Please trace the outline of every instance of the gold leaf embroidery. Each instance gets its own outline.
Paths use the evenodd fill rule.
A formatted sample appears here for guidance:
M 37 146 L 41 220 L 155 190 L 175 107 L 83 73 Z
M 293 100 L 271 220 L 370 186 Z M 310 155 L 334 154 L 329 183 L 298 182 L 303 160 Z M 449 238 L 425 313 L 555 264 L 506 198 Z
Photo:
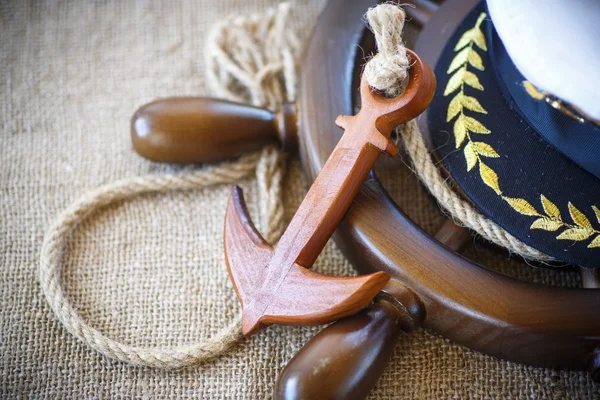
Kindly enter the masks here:
M 469 132 L 483 134 L 489 134 L 490 130 L 474 118 L 464 114 L 464 109 L 481 114 L 487 114 L 487 112 L 477 99 L 464 93 L 465 85 L 483 92 L 484 88 L 476 74 L 468 70 L 468 64 L 479 70 L 484 70 L 483 60 L 473 47 L 475 45 L 487 52 L 484 33 L 480 30 L 480 25 L 486 17 L 486 13 L 481 13 L 474 27 L 462 34 L 453 51 L 458 52 L 454 57 L 448 68 L 447 73 L 452 75 L 449 79 L 444 92 L 444 97 L 459 90 L 458 94 L 450 101 L 447 113 L 447 122 L 451 121 L 455 116 L 459 115 L 454 124 L 453 131 L 457 150 L 468 138 L 468 142 L 463 150 L 467 166 L 467 171 L 471 171 L 479 162 L 479 170 L 482 180 L 497 193 L 501 194 L 498 177 L 494 170 L 480 160 L 480 156 L 496 158 L 501 157 L 490 145 L 482 142 L 474 142 L 471 138 Z
M 453 128 L 453 132 L 455 137 L 456 148 L 459 149 L 462 144 L 466 136 L 467 132 L 467 130 L 464 121 L 464 115 L 460 115 L 456 122 L 455 123 Z
M 482 142 L 473 142 L 473 144 L 477 153 L 483 156 L 488 157 L 495 158 L 499 158 L 500 156 L 489 144 Z
M 475 151 L 471 142 L 469 142 L 464 148 L 464 154 L 466 159 L 467 165 L 467 171 L 470 171 L 476 166 L 478 159 L 477 155 Z
M 592 208 L 594 211 L 596 217 L 599 223 L 600 223 L 600 209 L 594 205 L 593 204 Z
M 473 118 L 463 115 L 465 127 L 470 131 L 476 133 L 483 134 L 487 134 L 491 133 L 491 131 L 478 121 Z
M 517 198 L 503 197 L 504 200 L 507 201 L 512 208 L 521 214 L 529 216 L 539 216 L 539 214 L 533 206 L 526 200 L 521 198 Z
M 568 206 L 571 217 L 576 224 L 581 227 L 590 229 L 593 227 L 592 226 L 588 218 L 580 211 L 570 202 L 569 201 Z
M 557 206 L 542 194 L 540 197 L 544 211 L 548 216 L 556 218 L 558 221 L 562 221 L 561 215 L 559 210 Z
M 470 63 L 470 54 L 476 52 L 471 52 L 471 48 L 467 47 L 456 54 L 451 63 L 447 71 L 448 75 L 460 67 L 467 62 L 468 59 Z
M 572 225 L 564 223 L 561 219 L 560 212 L 554 203 L 543 195 L 540 196 L 544 211 L 547 215 L 535 220 L 530 227 L 531 230 L 536 229 L 548 231 L 556 231 L 562 228 L 568 228 L 555 238 L 561 240 L 568 240 L 581 241 L 586 240 L 598 233 L 598 236 L 586 247 L 591 248 L 600 247 L 600 232 L 596 231 L 591 225 L 585 226 L 589 221 L 586 216 L 569 203 L 570 214 L 577 225 Z M 540 215 L 534 207 L 526 199 L 517 198 L 502 197 L 514 209 L 521 214 L 524 215 L 540 217 Z M 593 207 L 595 211 L 598 208 L 594 206 Z
M 473 40 L 476 45 L 481 49 L 485 51 L 487 51 L 487 46 L 484 34 L 479 30 L 477 30 L 473 35 Z
M 500 195 L 502 193 L 499 186 L 498 175 L 489 167 L 480 160 L 479 163 L 480 171 L 480 175 L 485 184 L 493 189 L 496 193 Z
M 446 96 L 457 90 L 462 86 L 463 82 L 463 78 L 465 73 L 465 69 L 461 68 L 450 78 L 448 82 L 444 92 L 444 96 Z
M 465 95 L 463 95 L 461 100 L 461 104 L 466 108 L 471 111 L 478 112 L 483 114 L 487 114 L 487 112 L 481 105 L 477 99 L 473 97 Z
M 530 229 L 539 229 L 547 231 L 557 231 L 560 227 L 561 229 L 562 225 L 560 222 L 546 218 L 540 218 L 536 220 L 535 220 L 530 227 Z
M 593 235 L 593 231 L 585 228 L 571 228 L 564 231 L 556 238 L 559 240 L 569 240 L 580 241 L 588 239 L 589 237 Z
M 570 215 L 576 225 L 573 225 L 563 222 L 558 207 L 544 195 L 539 196 L 546 216 L 537 220 L 531 225 L 530 229 L 541 229 L 549 231 L 555 231 L 562 228 L 567 228 L 555 239 L 562 240 L 568 240 L 581 241 L 586 240 L 595 235 L 597 235 L 595 239 L 586 247 L 591 248 L 596 248 L 600 247 L 600 231 L 594 229 L 587 217 L 570 202 L 568 204 Z M 600 212 L 595 205 L 591 207 L 595 213 Z M 596 215 L 599 221 L 600 223 L 600 217 Z
M 484 72 L 484 68 L 483 61 L 480 55 L 475 51 L 472 51 L 468 53 L 468 60 L 470 65 L 477 69 Z
M 474 27 L 465 32 L 461 37 L 455 46 L 454 51 L 457 51 L 474 41 L 482 50 L 487 51 L 487 47 L 485 42 L 485 38 L 483 34 L 479 28 L 484 19 L 488 16 L 486 13 L 481 13 Z
M 466 31 L 461 37 L 457 43 L 453 51 L 457 51 L 468 45 L 474 40 L 475 28 Z
M 600 235 L 599 236 L 595 236 L 597 237 L 586 247 L 591 248 L 600 248 Z
M 482 49 L 482 50 L 487 51 L 487 47 L 485 39 L 483 32 L 479 29 L 482 23 L 487 16 L 487 14 L 482 12 L 478 18 L 478 19 L 474 28 L 473 29 L 474 33 L 473 34 L 473 40 L 476 44 L 476 45 Z
M 453 127 L 457 150 L 466 142 L 463 150 L 467 165 L 467 171 L 470 171 L 478 165 L 481 178 L 485 184 L 491 188 L 518 213 L 527 216 L 538 217 L 531 225 L 530 229 L 554 232 L 564 228 L 563 232 L 558 235 L 555 239 L 564 240 L 584 241 L 593 237 L 592 241 L 588 244 L 587 248 L 600 248 L 600 230 L 595 229 L 588 218 L 570 202 L 568 204 L 569 212 L 574 224 L 567 223 L 562 220 L 560 211 L 555 204 L 542 194 L 540 199 L 545 215 L 539 213 L 533 205 L 523 198 L 504 197 L 500 189 L 499 178 L 495 171 L 483 162 L 480 157 L 497 158 L 501 156 L 488 143 L 472 141 L 471 134 L 491 134 L 490 130 L 474 118 L 464 114 L 465 110 L 483 114 L 488 113 L 477 99 L 465 94 L 465 85 L 471 88 L 483 91 L 484 88 L 476 74 L 468 70 L 468 65 L 480 71 L 485 71 L 483 60 L 473 46 L 487 52 L 485 37 L 479 26 L 488 15 L 481 13 L 475 26 L 464 33 L 453 50 L 457 52 L 447 69 L 448 74 L 454 73 L 450 78 L 445 89 L 444 95 L 446 96 L 460 90 L 449 103 L 447 115 L 447 123 L 458 115 Z M 539 92 L 532 84 L 524 80 L 523 85 L 529 94 L 536 98 Z M 600 224 L 600 209 L 594 205 L 592 208 Z
M 453 98 L 449 104 L 448 112 L 447 117 L 447 123 L 451 120 L 458 114 L 462 111 L 462 100 L 463 94 L 461 93 L 463 92 L 459 93 Z
M 481 84 L 478 77 L 473 73 L 465 70 L 462 78 L 465 84 L 466 84 L 473 88 L 483 91 L 485 89 L 484 88 Z

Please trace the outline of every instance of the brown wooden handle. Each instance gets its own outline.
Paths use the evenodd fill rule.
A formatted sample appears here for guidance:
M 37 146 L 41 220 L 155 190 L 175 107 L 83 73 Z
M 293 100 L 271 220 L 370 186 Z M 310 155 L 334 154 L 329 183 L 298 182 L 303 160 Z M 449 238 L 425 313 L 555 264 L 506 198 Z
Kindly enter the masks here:
M 288 364 L 279 377 L 275 389 L 275 399 L 280 400 L 305 399 L 364 399 L 378 380 L 394 350 L 400 331 L 410 332 L 419 327 L 425 317 L 425 309 L 417 295 L 401 284 L 391 280 L 378 296 L 375 302 L 357 313 L 341 320 L 324 329 L 306 344 Z
M 285 150 L 293 150 L 297 144 L 295 106 L 289 103 L 284 105 L 280 112 L 276 114 L 264 109 L 217 99 L 198 97 L 172 97 L 157 100 L 140 107 L 134 114 L 131 121 L 131 133 L 134 149 L 142 156 L 154 161 L 176 163 L 201 163 L 218 161 L 230 158 L 259 149 L 269 143 L 275 143 L 280 140 Z
M 367 307 L 353 316 L 340 320 L 321 331 L 300 350 L 283 371 L 277 381 L 274 396 L 277 400 L 303 399 L 307 400 L 338 399 L 362 399 L 366 397 L 383 371 L 393 352 L 402 325 L 398 312 L 392 304 L 382 300 Z
M 305 345 L 288 364 L 279 377 L 275 390 L 275 398 L 279 400 L 306 399 L 364 399 L 380 377 L 392 353 L 400 331 L 411 331 L 417 328 L 425 317 L 425 309 L 416 294 L 396 281 L 391 280 L 378 296 L 378 302 L 371 305 L 354 315 L 341 320 L 324 329 Z M 470 240 L 470 232 L 465 228 L 457 226 L 449 218 L 439 227 L 436 238 L 456 252 L 462 250 Z

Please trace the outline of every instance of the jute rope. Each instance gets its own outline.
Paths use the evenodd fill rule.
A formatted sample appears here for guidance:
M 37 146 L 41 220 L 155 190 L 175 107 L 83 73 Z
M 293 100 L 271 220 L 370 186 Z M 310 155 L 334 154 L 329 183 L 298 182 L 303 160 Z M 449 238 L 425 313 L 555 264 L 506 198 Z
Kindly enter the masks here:
M 217 24 L 208 36 L 205 52 L 207 82 L 215 95 L 235 101 L 248 103 L 274 110 L 284 101 L 292 101 L 296 100 L 297 76 L 297 62 L 300 51 L 300 43 L 293 31 L 288 29 L 291 9 L 290 3 L 281 3 L 277 9 L 267 10 L 265 14 L 258 14 L 247 17 L 230 17 Z
M 208 359 L 224 351 L 241 338 L 241 317 L 237 316 L 235 320 L 211 339 L 201 343 L 172 348 L 140 347 L 123 343 L 110 339 L 88 324 L 73 306 L 64 290 L 61 279 L 62 256 L 71 232 L 86 218 L 95 211 L 114 203 L 151 193 L 163 193 L 168 191 L 197 189 L 218 184 L 232 183 L 249 176 L 256 168 L 260 154 L 256 153 L 245 157 L 237 162 L 181 175 L 149 176 L 126 179 L 100 187 L 88 193 L 74 203 L 62 213 L 50 228 L 45 237 L 42 249 L 39 276 L 42 288 L 51 307 L 58 318 L 69 332 L 88 345 L 108 357 L 138 365 L 157 367 L 180 367 Z
M 449 185 L 444 179 L 432 159 L 415 120 L 411 120 L 398 129 L 398 137 L 402 139 L 406 150 L 412 162 L 415 172 L 423 183 L 437 200 L 441 207 L 449 213 L 457 223 L 473 230 L 487 240 L 505 248 L 525 258 L 546 261 L 552 260 L 552 258 L 520 241 L 477 210 L 468 202 L 462 199 Z M 382 4 L 369 10 L 366 16 L 375 37 L 379 53 L 369 61 L 365 68 L 365 74 L 370 85 L 392 97 L 399 95 L 404 89 L 409 66 L 405 48 L 402 39 L 402 31 L 405 19 L 404 9 L 392 4 Z
M 274 148 L 268 147 L 259 152 L 241 157 L 238 161 L 209 167 L 189 173 L 160 176 L 151 175 L 127 179 L 103 186 L 88 193 L 67 208 L 50 227 L 44 239 L 39 270 L 41 286 L 49 304 L 66 329 L 80 340 L 106 356 L 120 361 L 148 367 L 179 368 L 204 361 L 221 354 L 242 338 L 240 314 L 214 337 L 203 342 L 175 347 L 140 347 L 119 342 L 106 336 L 86 322 L 70 302 L 61 280 L 62 257 L 71 233 L 89 215 L 111 204 L 132 199 L 144 194 L 204 188 L 220 184 L 231 184 L 248 177 L 255 171 L 259 190 L 259 207 L 262 226 L 266 239 L 272 243 L 278 239 L 283 231 L 283 205 L 281 199 L 281 186 L 285 171 L 285 156 Z M 296 62 L 298 54 L 298 40 L 287 28 L 290 6 L 283 3 L 277 10 L 269 10 L 266 15 L 256 15 L 249 18 L 228 19 L 215 27 L 209 36 L 206 50 L 209 69 L 209 83 L 213 92 L 223 97 L 275 110 L 283 101 L 294 99 L 296 84 Z

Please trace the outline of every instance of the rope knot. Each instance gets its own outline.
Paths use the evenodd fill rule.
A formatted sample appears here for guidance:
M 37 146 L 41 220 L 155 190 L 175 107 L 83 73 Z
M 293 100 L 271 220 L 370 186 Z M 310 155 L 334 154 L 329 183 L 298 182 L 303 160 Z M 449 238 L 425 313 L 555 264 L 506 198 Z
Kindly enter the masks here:
M 391 4 L 381 4 L 368 10 L 365 17 L 375 37 L 378 53 L 366 64 L 364 73 L 368 82 L 373 88 L 383 92 L 390 97 L 397 97 L 404 89 L 410 63 L 402 38 L 402 33 L 405 21 L 405 12 L 401 7 Z

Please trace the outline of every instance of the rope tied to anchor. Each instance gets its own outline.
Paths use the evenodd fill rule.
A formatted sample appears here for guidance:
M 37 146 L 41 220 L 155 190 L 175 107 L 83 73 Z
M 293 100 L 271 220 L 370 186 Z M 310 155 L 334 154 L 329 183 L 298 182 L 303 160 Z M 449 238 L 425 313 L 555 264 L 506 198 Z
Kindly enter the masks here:
M 411 120 L 398 128 L 398 138 L 402 141 L 414 168 L 415 173 L 444 210 L 460 225 L 472 229 L 485 239 L 527 259 L 548 261 L 552 258 L 522 242 L 485 216 L 453 190 L 441 174 L 438 167 L 434 163 L 415 120 Z M 390 97 L 396 97 L 405 90 L 410 65 L 402 39 L 402 34 L 405 18 L 405 12 L 401 7 L 391 4 L 382 4 L 372 8 L 367 12 L 366 18 L 374 34 L 379 52 L 365 66 L 365 75 L 370 85 Z

